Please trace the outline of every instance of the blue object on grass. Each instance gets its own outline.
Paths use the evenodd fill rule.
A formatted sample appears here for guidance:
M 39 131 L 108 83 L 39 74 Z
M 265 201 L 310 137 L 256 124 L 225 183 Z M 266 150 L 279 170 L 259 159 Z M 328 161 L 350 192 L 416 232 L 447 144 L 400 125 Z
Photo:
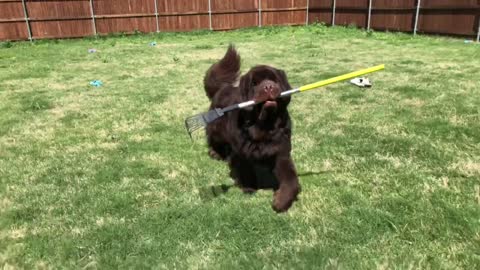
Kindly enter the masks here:
M 150 45 L 151 46 L 156 46 L 157 44 L 157 42 L 153 41 L 155 42 L 151 42 Z
M 98 80 L 93 80 L 95 81 L 91 81 L 90 84 L 92 86 L 97 87 L 101 87 L 103 85 L 102 81 Z
M 88 53 L 95 53 L 98 51 L 95 49 L 90 49 L 89 48 Z

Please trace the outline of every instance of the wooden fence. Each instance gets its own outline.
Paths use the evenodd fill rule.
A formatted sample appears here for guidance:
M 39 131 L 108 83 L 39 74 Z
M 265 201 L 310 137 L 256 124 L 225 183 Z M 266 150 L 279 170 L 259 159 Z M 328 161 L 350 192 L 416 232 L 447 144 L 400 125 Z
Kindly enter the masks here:
M 300 25 L 315 22 L 322 22 L 332 25 L 353 25 L 369 29 L 454 35 L 480 38 L 480 0 L 0 0 L 0 40 L 15 40 L 80 37 L 120 32 L 135 32 L 187 31 L 198 29 L 223 30 L 257 26 L 276 25 Z
M 441 34 L 476 37 L 479 34 L 480 0 L 360 0 L 356 1 L 352 0 L 310 0 L 310 21 L 316 20 L 326 22 L 333 25 L 346 25 L 353 24 L 357 26 L 369 29 L 410 32 L 416 33 L 417 32 L 431 34 Z

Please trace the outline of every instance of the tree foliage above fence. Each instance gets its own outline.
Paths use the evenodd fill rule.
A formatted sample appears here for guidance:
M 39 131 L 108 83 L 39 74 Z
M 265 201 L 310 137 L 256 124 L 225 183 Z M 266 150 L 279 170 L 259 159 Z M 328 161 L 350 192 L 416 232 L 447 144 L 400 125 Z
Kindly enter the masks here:
M 322 22 L 335 25 L 352 25 L 370 29 L 443 34 L 477 37 L 479 32 L 480 1 L 476 0 L 309 0 L 127 0 L 123 1 L 111 0 L 73 0 L 69 1 L 35 0 L 0 0 L 0 40 L 18 40 L 52 38 L 79 37 L 122 32 L 130 33 L 135 32 L 187 31 L 200 29 L 223 30 L 270 25 L 300 25 L 315 22 Z

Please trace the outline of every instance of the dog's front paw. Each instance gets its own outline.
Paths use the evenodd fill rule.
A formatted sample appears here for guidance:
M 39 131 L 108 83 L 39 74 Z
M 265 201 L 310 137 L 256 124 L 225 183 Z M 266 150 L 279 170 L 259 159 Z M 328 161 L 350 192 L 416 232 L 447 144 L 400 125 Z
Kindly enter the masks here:
M 300 192 L 300 186 L 296 185 L 294 186 L 288 187 L 284 186 L 277 190 L 274 194 L 274 198 L 273 202 L 272 207 L 277 213 L 285 212 L 292 206 L 293 202 L 297 200 L 297 197 Z

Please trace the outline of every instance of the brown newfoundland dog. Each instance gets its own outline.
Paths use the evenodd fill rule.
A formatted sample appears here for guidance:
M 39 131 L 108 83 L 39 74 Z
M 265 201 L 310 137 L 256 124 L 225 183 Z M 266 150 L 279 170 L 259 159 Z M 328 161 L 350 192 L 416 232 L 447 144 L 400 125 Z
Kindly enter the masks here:
M 240 57 L 232 45 L 230 46 L 224 57 L 218 62 L 212 65 L 205 75 L 204 82 L 206 93 L 211 101 L 211 109 L 224 107 L 253 99 L 261 103 L 254 106 L 230 112 L 221 118 L 209 124 L 206 129 L 209 151 L 209 155 L 213 158 L 226 161 L 231 169 L 230 176 L 234 179 L 236 184 L 246 192 L 252 192 L 261 188 L 272 188 L 275 190 L 272 208 L 278 212 L 283 212 L 289 209 L 300 191 L 300 187 L 294 164 L 291 158 L 291 122 L 287 109 L 291 97 L 279 97 L 281 92 L 291 89 L 284 71 L 265 65 L 256 66 L 240 77 Z

